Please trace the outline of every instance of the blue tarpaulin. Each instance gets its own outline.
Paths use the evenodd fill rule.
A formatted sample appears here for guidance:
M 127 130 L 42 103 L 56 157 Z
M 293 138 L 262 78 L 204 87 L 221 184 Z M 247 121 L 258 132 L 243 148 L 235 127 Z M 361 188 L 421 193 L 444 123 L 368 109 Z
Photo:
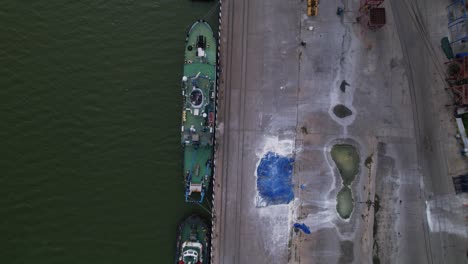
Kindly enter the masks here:
M 311 232 L 308 226 L 304 224 L 295 223 L 294 226 L 295 229 L 299 229 L 301 230 L 306 234 L 311 234 Z
M 257 188 L 260 196 L 265 205 L 287 204 L 294 198 L 293 187 L 291 181 L 294 159 L 279 155 L 269 151 L 261 160 L 257 170 Z

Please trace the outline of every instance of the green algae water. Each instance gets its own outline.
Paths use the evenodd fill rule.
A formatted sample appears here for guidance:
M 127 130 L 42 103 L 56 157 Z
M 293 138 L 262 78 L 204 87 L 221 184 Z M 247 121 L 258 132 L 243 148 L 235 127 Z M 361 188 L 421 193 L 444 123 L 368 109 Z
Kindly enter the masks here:
M 360 160 L 359 155 L 355 147 L 351 145 L 347 144 L 337 144 L 332 147 L 331 152 L 331 156 L 335 164 L 339 171 L 342 181 L 343 185 L 341 189 L 337 195 L 337 211 L 340 216 L 345 219 L 350 217 L 354 207 L 354 202 L 351 187 L 351 185 L 359 171 L 359 166 Z
M 193 211 L 205 212 L 197 206 L 185 204 L 183 195 L 182 154 L 180 142 L 181 90 L 179 86 L 183 68 L 185 34 L 188 26 L 211 11 L 216 2 L 193 2 L 188 0 L 92 1 L 22 1 L 4 0 L 0 10 L 0 263 L 173 263 L 175 251 L 176 229 L 179 222 Z M 217 26 L 216 9 L 207 19 L 216 30 Z

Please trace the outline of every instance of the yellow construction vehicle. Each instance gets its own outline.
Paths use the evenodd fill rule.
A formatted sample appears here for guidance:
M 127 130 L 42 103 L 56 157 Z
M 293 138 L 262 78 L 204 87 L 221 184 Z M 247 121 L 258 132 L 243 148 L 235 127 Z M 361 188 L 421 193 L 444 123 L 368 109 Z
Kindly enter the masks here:
M 319 0 L 308 0 L 307 7 L 307 12 L 308 16 L 317 16 L 318 14 L 318 4 Z

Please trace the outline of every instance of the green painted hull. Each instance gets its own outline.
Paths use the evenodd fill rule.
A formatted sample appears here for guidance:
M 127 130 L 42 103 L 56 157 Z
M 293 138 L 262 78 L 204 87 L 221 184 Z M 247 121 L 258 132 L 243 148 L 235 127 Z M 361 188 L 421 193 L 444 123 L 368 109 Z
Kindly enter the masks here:
M 209 227 L 206 223 L 200 216 L 192 215 L 186 219 L 179 225 L 178 229 L 178 233 L 176 251 L 176 257 L 175 264 L 187 264 L 191 262 L 195 264 L 199 261 L 201 263 L 209 263 L 209 252 L 210 248 L 209 239 Z
M 184 160 L 185 198 L 187 202 L 203 202 L 204 197 L 210 186 L 213 170 L 213 156 L 215 107 L 216 95 L 216 65 L 217 43 L 211 28 L 205 21 L 197 21 L 192 26 L 186 38 L 184 67 L 184 75 L 182 79 L 182 89 L 183 101 L 181 135 L 181 140 L 184 150 Z

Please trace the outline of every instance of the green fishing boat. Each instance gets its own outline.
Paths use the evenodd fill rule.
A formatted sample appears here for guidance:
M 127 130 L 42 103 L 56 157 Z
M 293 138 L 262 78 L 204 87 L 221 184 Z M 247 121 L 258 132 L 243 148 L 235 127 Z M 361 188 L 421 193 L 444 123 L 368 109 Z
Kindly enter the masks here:
M 216 64 L 217 44 L 212 29 L 206 21 L 199 20 L 192 25 L 187 35 L 185 49 L 184 74 L 182 80 L 182 91 L 183 101 L 181 135 L 181 142 L 184 149 L 184 160 L 185 198 L 186 202 L 197 202 L 202 203 L 205 195 L 210 185 L 213 169 L 213 154 L 216 88 Z
M 188 218 L 181 223 L 178 228 L 178 232 L 176 254 L 176 264 L 197 264 L 208 263 L 209 259 L 209 231 L 208 226 L 201 217 L 193 215 Z

